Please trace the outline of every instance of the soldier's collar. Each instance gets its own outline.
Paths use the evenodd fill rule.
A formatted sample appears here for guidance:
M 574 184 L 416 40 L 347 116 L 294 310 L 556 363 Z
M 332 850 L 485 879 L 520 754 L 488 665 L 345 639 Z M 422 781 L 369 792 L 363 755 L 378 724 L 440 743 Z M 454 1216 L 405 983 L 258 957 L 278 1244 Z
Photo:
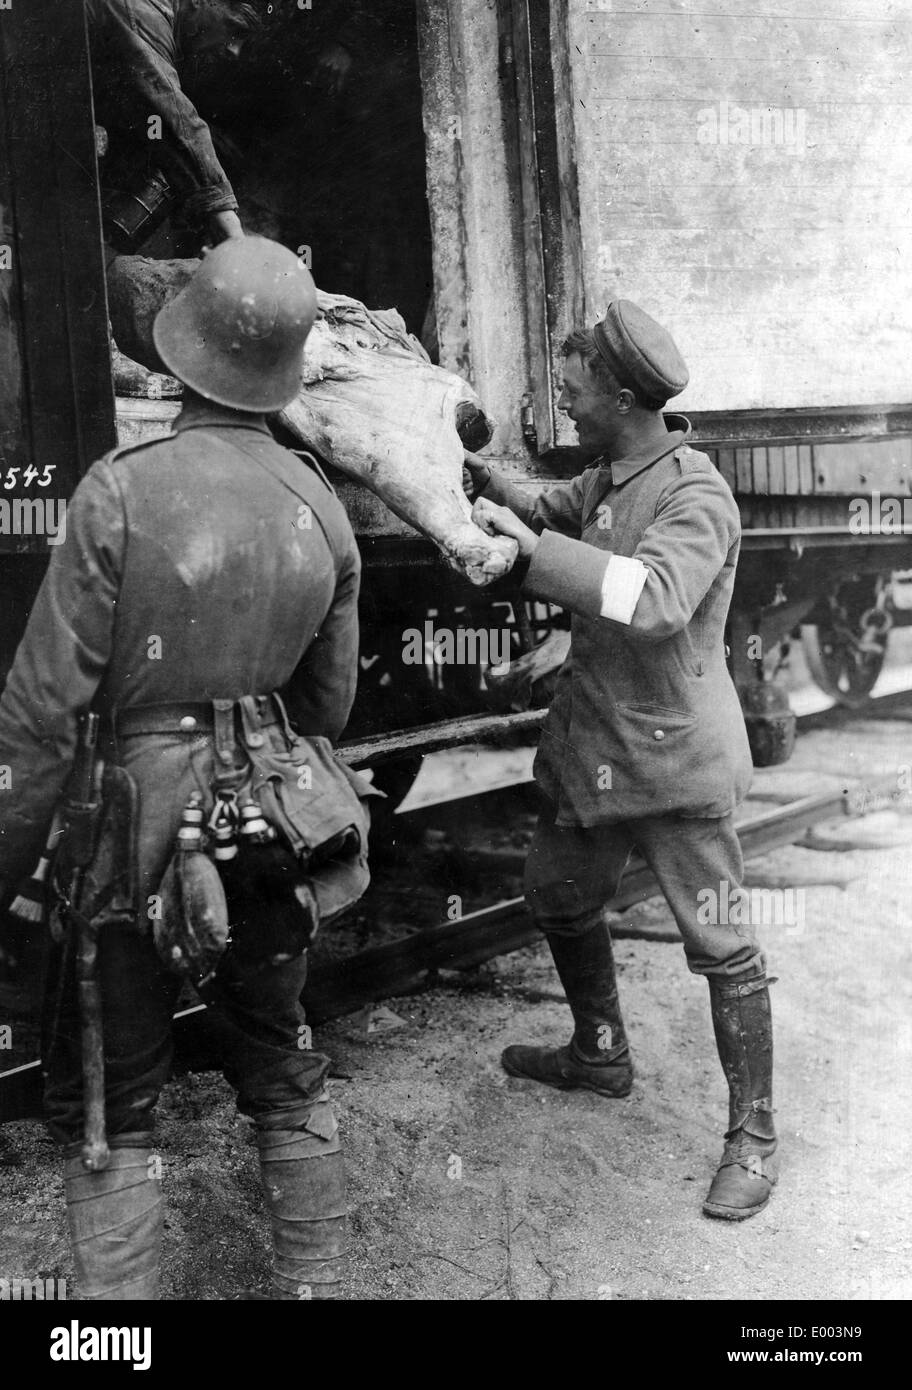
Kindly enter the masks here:
M 640 472 L 663 456 L 661 451 L 653 447 L 646 451 L 615 460 L 610 459 L 605 454 L 596 461 L 596 467 L 610 466 L 613 484 L 618 485 Z M 666 449 L 670 452 L 686 443 L 692 435 L 692 426 L 686 416 L 673 413 L 663 413 L 663 418 L 669 435 Z
M 251 429 L 270 434 L 269 429 L 264 415 L 241 412 L 211 402 L 198 400 L 185 400 L 181 411 L 173 423 L 172 428 L 177 431 L 195 427 L 215 426 L 221 428 L 236 428 Z

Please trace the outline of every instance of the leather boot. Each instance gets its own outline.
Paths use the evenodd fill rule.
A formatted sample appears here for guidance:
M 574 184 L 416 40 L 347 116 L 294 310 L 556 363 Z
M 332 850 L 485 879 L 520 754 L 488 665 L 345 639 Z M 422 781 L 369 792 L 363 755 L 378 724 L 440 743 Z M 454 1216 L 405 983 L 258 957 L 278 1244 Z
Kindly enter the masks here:
M 65 1162 L 65 1185 L 69 1230 L 80 1295 L 85 1300 L 157 1300 L 163 1207 L 159 1180 L 153 1176 L 152 1151 L 146 1135 L 124 1135 L 112 1142 L 109 1166 L 99 1172 L 87 1172 L 77 1147 L 67 1151 Z
M 342 1281 L 346 1250 L 346 1211 L 344 1166 L 335 1119 L 328 1102 L 315 1107 L 323 1134 L 313 1129 L 291 1130 L 259 1129 L 257 1135 L 262 1177 L 272 1229 L 274 1250 L 271 1299 L 284 1301 L 342 1299 Z
M 722 1160 L 702 1209 L 707 1216 L 733 1221 L 745 1219 L 759 1212 L 767 1204 L 778 1175 L 777 1144 L 772 1105 L 772 1023 L 767 976 L 761 975 L 746 980 L 713 978 L 709 980 L 713 1022 L 718 1049 L 730 1092 L 729 1123 Z
M 574 1019 L 574 1034 L 568 1046 L 553 1048 L 513 1045 L 502 1053 L 502 1064 L 508 1073 L 564 1089 L 586 1088 L 606 1097 L 624 1097 L 632 1090 L 633 1072 L 618 999 L 612 944 L 607 926 L 600 921 L 583 935 L 547 934 L 548 943 Z

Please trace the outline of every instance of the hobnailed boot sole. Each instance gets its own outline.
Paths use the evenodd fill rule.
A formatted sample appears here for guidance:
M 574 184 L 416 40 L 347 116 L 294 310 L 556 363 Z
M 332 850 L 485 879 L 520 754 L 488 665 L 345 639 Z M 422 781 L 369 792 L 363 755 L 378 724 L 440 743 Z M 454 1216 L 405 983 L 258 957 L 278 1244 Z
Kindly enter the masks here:
M 607 1075 L 603 1080 L 593 1073 L 610 1070 L 608 1066 L 586 1068 L 571 1057 L 567 1048 L 553 1049 L 535 1048 L 514 1044 L 501 1054 L 501 1064 L 507 1073 L 516 1078 L 538 1082 L 559 1090 L 585 1089 L 605 1098 L 616 1099 L 627 1097 L 633 1089 L 633 1067 L 612 1069 L 613 1079 L 609 1085 Z M 547 1059 L 553 1059 L 550 1064 L 556 1069 L 549 1073 L 545 1070 L 533 1070 L 523 1066 L 521 1057 L 516 1054 L 530 1054 L 528 1060 L 540 1059 L 548 1065 Z

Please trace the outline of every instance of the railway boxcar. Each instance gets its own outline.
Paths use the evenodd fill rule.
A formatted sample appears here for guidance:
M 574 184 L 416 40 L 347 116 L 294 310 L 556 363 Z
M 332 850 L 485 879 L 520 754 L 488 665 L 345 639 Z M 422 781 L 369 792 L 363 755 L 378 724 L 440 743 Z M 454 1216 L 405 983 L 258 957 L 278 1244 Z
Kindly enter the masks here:
M 680 407 L 736 494 L 745 527 L 729 644 L 759 762 L 784 756 L 789 722 L 772 678 L 786 640 L 801 628 L 816 677 L 846 703 L 864 697 L 879 673 L 890 626 L 910 614 L 901 572 L 912 564 L 912 415 L 908 369 L 912 279 L 906 78 L 912 58 L 912 9 L 883 0 L 738 0 L 389 0 L 350 7 L 343 36 L 353 66 L 346 90 L 329 95 L 313 75 L 318 11 L 277 3 L 278 23 L 244 59 L 243 81 L 202 73 L 194 94 L 216 131 L 248 224 L 306 250 L 319 284 L 380 304 L 395 303 L 441 364 L 468 376 L 497 421 L 487 456 L 530 487 L 577 467 L 573 431 L 556 410 L 562 337 L 571 326 L 600 317 L 610 297 L 633 297 L 672 329 L 692 369 Z M 0 214 L 3 380 L 3 490 L 4 658 L 9 658 L 48 548 L 33 505 L 53 493 L 64 498 L 90 460 L 111 444 L 166 429 L 176 402 L 112 395 L 89 61 L 81 0 L 31 0 L 1 13 Z M 553 616 L 524 610 L 509 583 L 472 594 L 439 565 L 432 548 L 363 490 L 340 481 L 366 560 L 362 689 L 353 732 L 376 731 L 486 707 L 480 670 L 403 664 L 403 633 L 429 620 L 455 627 L 510 626 L 517 651 L 545 632 Z M 163 227 L 148 254 L 176 254 L 181 229 Z
M 758 761 L 777 761 L 789 750 L 789 715 L 773 678 L 788 639 L 800 630 L 816 677 L 843 703 L 861 700 L 877 680 L 891 625 L 909 621 L 912 556 L 912 260 L 909 256 L 912 16 L 909 0 L 614 0 L 382 0 L 346 7 L 351 80 L 333 94 L 314 79 L 320 9 L 275 1 L 281 26 L 244 56 L 243 80 L 199 73 L 195 96 L 215 130 L 248 224 L 310 255 L 318 284 L 382 307 L 394 303 L 440 364 L 469 378 L 497 423 L 486 454 L 519 483 L 537 487 L 578 467 L 573 431 L 557 412 L 561 340 L 571 327 L 596 320 L 615 296 L 634 298 L 672 330 L 691 367 L 691 383 L 679 404 L 736 494 L 745 530 L 728 638 Z M 110 362 L 101 204 L 88 41 L 82 0 L 16 0 L 0 9 L 0 649 L 0 668 L 9 664 L 59 526 L 59 509 L 93 459 L 115 444 L 167 430 L 175 401 L 115 393 Z M 404 633 L 433 627 L 509 628 L 520 651 L 562 618 L 522 603 L 510 583 L 472 591 L 441 565 L 433 549 L 367 492 L 338 480 L 364 552 L 362 679 L 352 737 L 483 711 L 489 696 L 477 665 L 403 662 Z M 180 227 L 163 225 L 147 253 L 164 257 L 187 251 Z M 465 719 L 429 736 L 435 748 L 466 736 Z

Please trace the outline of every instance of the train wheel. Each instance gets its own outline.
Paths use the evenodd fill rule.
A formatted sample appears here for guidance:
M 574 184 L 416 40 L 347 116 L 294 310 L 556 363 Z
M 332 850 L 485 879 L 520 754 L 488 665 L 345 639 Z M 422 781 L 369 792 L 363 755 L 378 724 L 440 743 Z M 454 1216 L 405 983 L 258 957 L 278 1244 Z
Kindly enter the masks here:
M 817 684 L 839 704 L 849 708 L 859 708 L 869 696 L 883 668 L 891 619 L 884 605 L 886 591 L 879 579 L 873 592 L 868 585 L 860 602 L 859 586 L 849 586 L 830 599 L 830 611 L 825 622 L 801 626 L 802 642 L 810 671 Z

